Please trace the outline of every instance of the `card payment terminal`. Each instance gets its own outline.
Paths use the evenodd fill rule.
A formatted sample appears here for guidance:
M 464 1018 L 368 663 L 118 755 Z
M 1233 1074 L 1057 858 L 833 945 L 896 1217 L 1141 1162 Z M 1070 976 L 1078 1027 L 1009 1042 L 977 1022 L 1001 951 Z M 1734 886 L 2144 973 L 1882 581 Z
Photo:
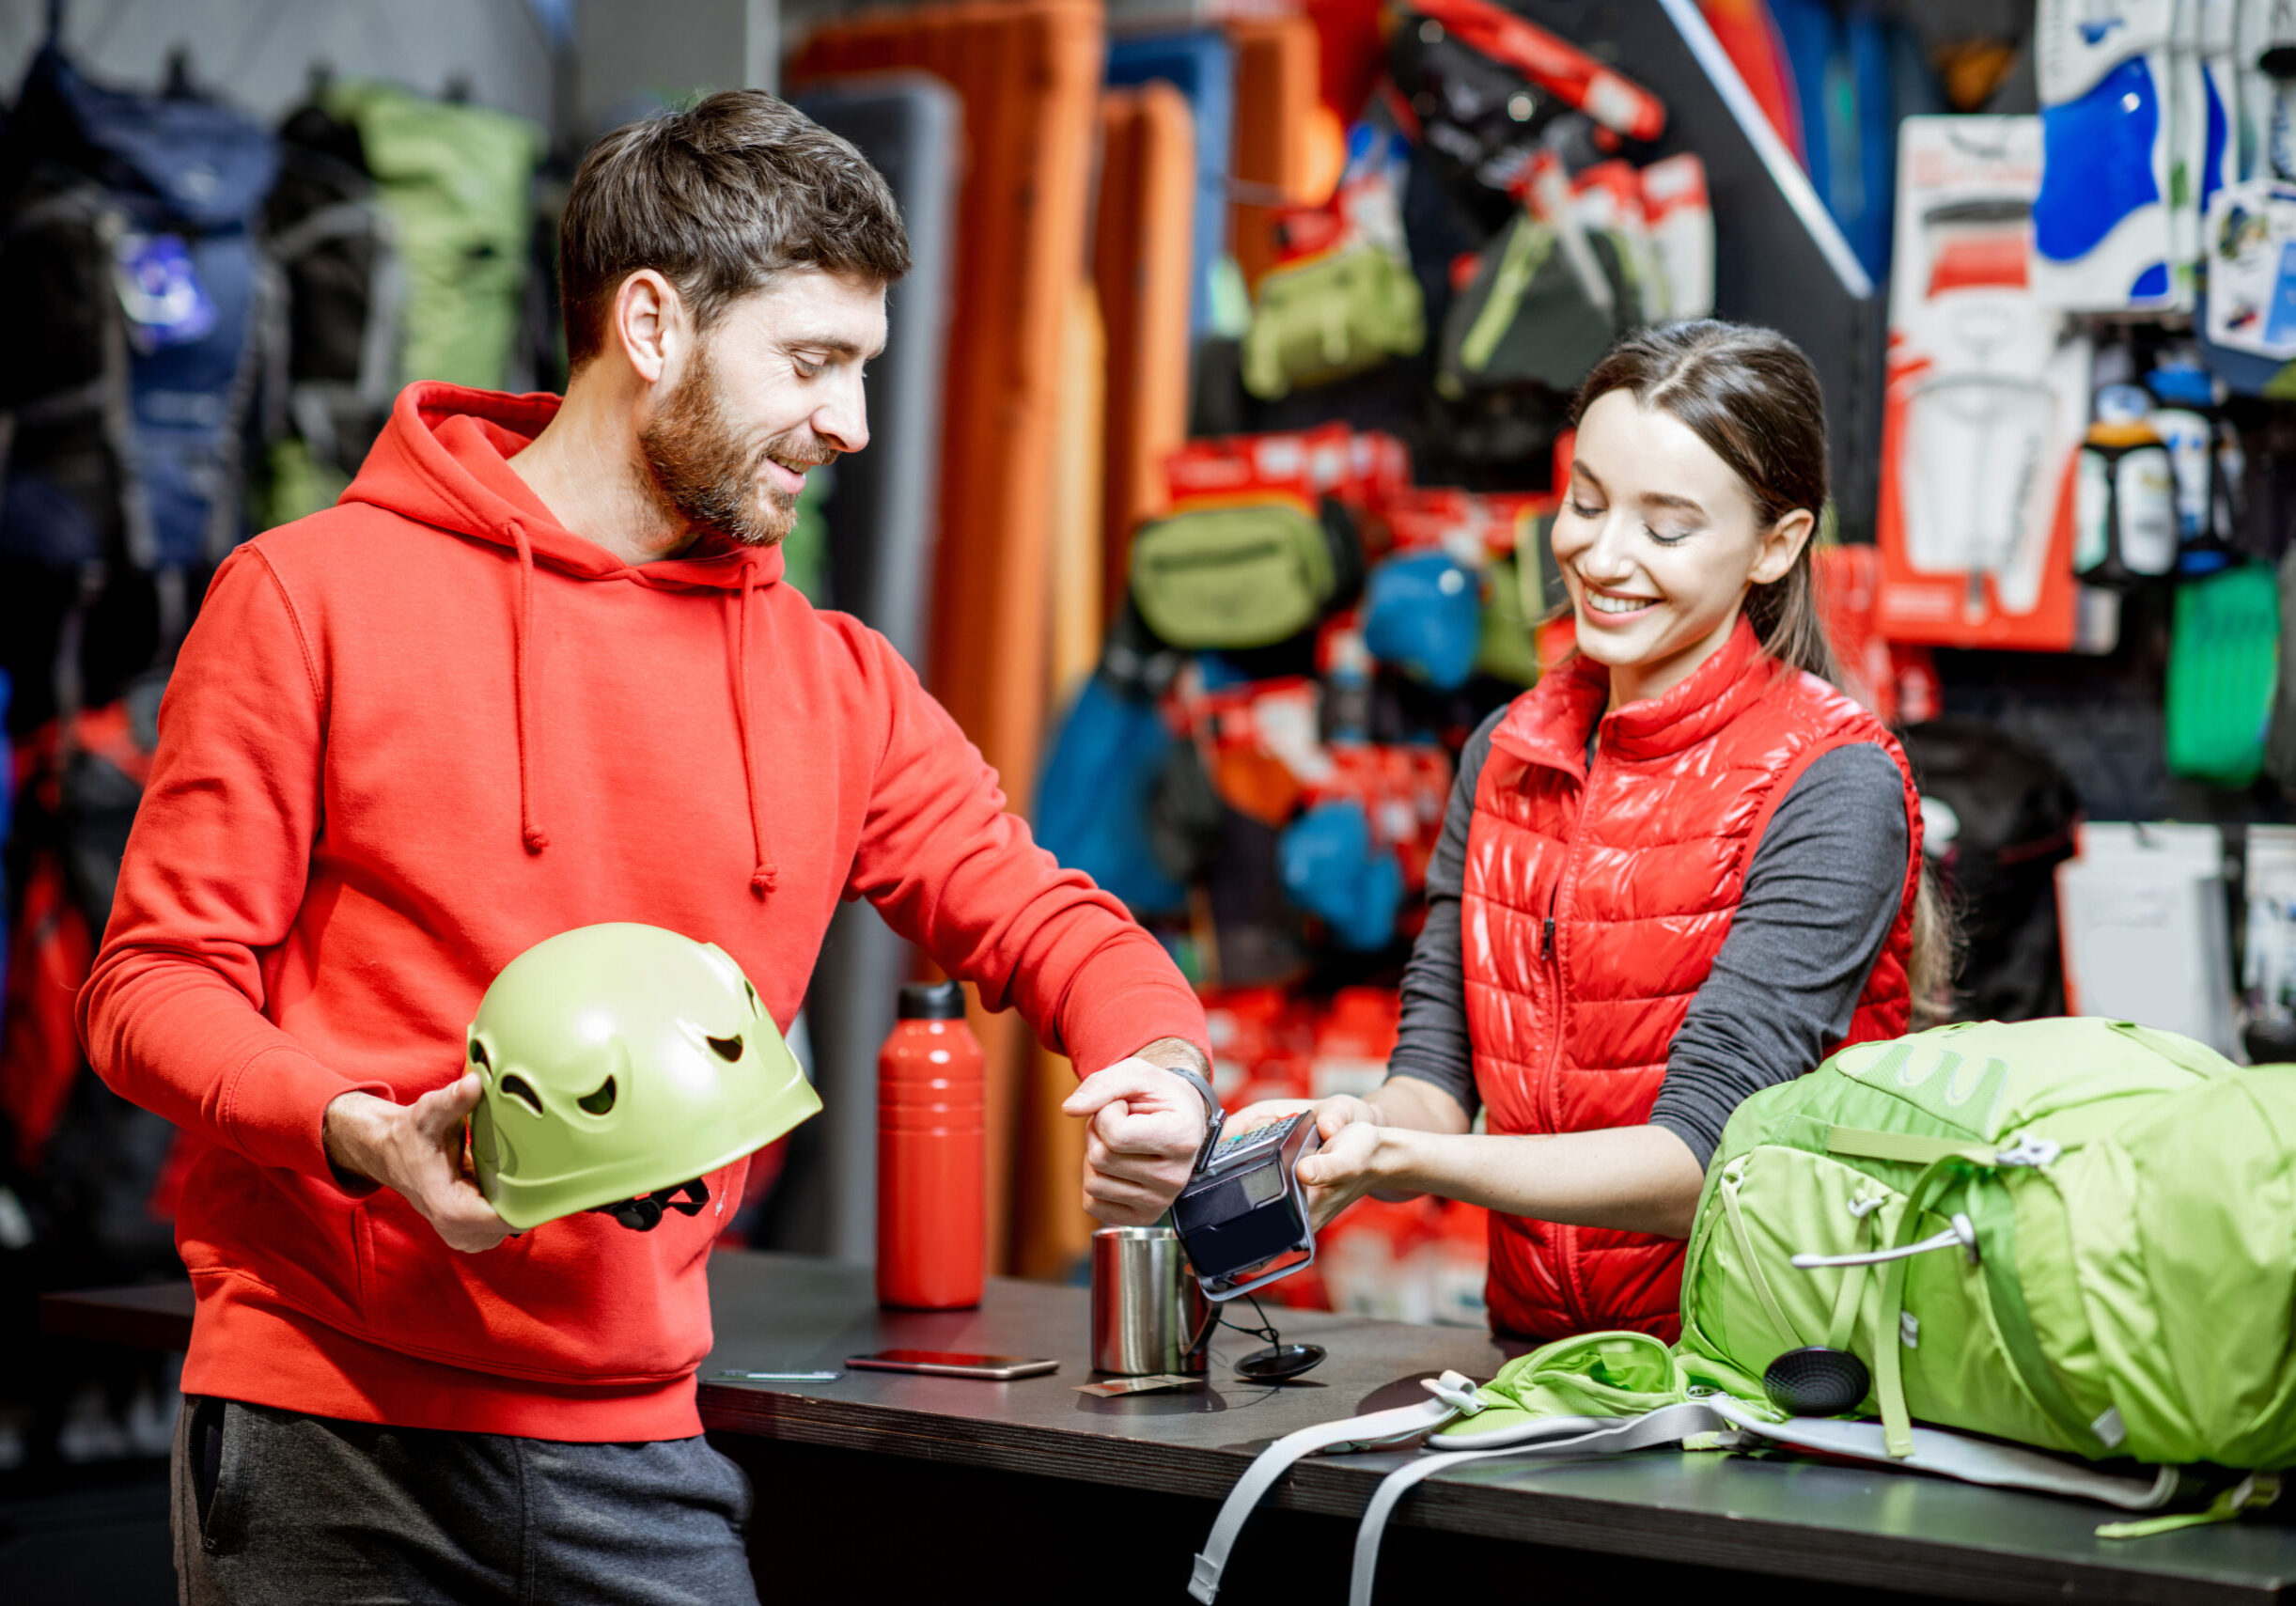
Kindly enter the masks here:
M 1217 1302 L 1247 1294 L 1314 1262 L 1314 1237 L 1305 1191 L 1295 1176 L 1299 1162 L 1316 1151 L 1321 1142 L 1313 1111 L 1304 1111 L 1235 1132 L 1221 1132 L 1173 1205 L 1173 1224 L 1206 1297 Z

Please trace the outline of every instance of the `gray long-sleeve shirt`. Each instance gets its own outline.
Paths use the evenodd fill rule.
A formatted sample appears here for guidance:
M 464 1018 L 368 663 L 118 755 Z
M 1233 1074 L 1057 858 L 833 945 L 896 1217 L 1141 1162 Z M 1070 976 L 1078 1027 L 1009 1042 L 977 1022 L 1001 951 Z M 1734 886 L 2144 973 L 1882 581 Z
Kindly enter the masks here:
M 1778 806 L 1753 855 L 1730 929 L 1671 1047 L 1666 1073 L 1649 1120 L 1680 1136 L 1703 1166 L 1710 1161 L 1728 1117 L 1749 1094 L 1808 1071 L 1847 1030 L 1856 1003 L 1896 915 L 1904 884 L 1909 844 L 1900 772 L 1880 745 L 1860 743 L 1823 754 L 1805 770 Z M 1465 1003 L 1460 912 L 1467 839 L 1476 788 L 1502 709 L 1480 726 L 1464 750 L 1428 879 L 1429 913 L 1401 984 L 1401 1024 L 1389 1073 L 1429 1082 L 1457 1100 L 1471 1117 L 1478 1109 Z

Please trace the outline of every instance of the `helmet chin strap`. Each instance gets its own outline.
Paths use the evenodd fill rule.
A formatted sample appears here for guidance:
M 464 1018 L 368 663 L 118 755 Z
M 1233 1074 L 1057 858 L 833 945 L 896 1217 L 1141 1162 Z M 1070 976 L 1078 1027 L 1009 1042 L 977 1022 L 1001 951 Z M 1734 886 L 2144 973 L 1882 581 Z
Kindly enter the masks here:
M 696 1178 L 645 1195 L 594 1208 L 597 1212 L 610 1214 L 622 1227 L 640 1232 L 650 1231 L 660 1224 L 666 1209 L 675 1209 L 690 1217 L 698 1214 L 711 1197 L 705 1182 Z

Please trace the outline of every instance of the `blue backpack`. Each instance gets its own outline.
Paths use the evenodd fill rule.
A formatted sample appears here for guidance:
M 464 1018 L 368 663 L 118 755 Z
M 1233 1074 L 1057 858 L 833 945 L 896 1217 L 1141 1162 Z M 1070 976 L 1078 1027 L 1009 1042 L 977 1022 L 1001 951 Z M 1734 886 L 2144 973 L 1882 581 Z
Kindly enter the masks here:
M 6 444 L 5 491 L 0 499 L 0 556 L 66 572 L 121 565 L 148 574 L 179 576 L 214 565 L 246 535 L 241 506 L 241 449 L 262 366 L 259 330 L 271 303 L 266 271 L 254 244 L 254 222 L 277 170 L 273 140 L 258 122 L 187 91 L 152 96 L 93 86 L 59 51 L 53 36 L 33 59 L 0 152 L 0 289 L 21 320 L 0 393 Z M 181 583 L 159 588 L 180 616 L 161 621 L 164 648 L 180 633 Z
M 1164 872 L 1149 844 L 1149 802 L 1158 775 L 1179 743 L 1159 714 L 1153 700 L 1103 667 L 1088 678 L 1060 725 L 1041 771 L 1035 819 L 1039 843 L 1068 867 L 1079 869 L 1141 916 L 1184 909 L 1187 890 Z

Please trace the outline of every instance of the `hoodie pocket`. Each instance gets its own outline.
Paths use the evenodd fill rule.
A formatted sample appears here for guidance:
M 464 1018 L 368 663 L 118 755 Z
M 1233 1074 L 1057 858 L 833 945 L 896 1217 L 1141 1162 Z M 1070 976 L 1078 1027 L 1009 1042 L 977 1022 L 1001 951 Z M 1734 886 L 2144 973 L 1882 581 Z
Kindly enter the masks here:
M 710 1208 L 692 1218 L 671 1211 L 651 1232 L 632 1232 L 602 1214 L 587 1212 L 546 1223 L 474 1255 L 448 1249 L 430 1223 L 396 1193 L 383 1193 L 368 1200 L 362 1215 L 371 1247 L 364 1333 L 371 1343 L 492 1375 L 602 1385 L 648 1383 L 676 1377 L 696 1365 L 711 1345 L 706 1256 L 724 1220 Z

